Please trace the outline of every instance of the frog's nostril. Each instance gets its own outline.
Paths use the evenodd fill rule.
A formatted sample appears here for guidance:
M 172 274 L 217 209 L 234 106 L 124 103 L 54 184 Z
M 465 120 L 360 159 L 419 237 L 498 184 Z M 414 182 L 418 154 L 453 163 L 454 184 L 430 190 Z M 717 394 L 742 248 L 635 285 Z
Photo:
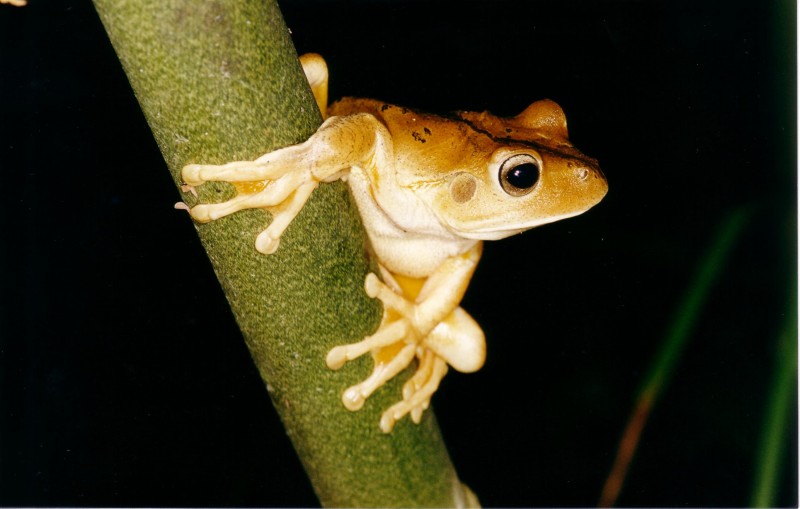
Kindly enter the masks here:
M 584 181 L 588 179 L 590 175 L 591 171 L 587 168 L 579 168 L 577 172 L 578 179 L 581 181 Z

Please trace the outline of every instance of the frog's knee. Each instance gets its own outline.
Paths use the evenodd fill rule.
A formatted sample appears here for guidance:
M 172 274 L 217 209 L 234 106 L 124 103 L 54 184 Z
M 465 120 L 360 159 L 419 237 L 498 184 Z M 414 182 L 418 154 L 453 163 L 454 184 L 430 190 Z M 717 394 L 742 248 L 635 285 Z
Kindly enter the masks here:
M 300 56 L 300 61 L 304 72 L 308 81 L 317 104 L 323 117 L 327 116 L 328 71 L 326 62 L 319 54 L 313 53 L 309 53 Z
M 444 360 L 457 371 L 464 373 L 470 373 L 478 370 L 484 365 L 486 354 L 485 335 L 475 320 L 461 308 L 456 308 L 447 318 L 436 326 L 425 341 L 425 345 Z

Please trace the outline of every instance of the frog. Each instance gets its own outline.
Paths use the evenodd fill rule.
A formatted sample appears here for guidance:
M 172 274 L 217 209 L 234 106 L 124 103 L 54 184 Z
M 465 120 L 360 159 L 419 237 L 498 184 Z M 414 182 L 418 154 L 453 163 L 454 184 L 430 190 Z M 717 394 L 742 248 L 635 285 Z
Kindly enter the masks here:
M 341 180 L 347 182 L 377 261 L 377 271 L 368 273 L 363 286 L 367 296 L 381 300 L 384 315 L 376 331 L 360 341 L 333 346 L 326 355 L 325 365 L 333 371 L 368 353 L 373 358 L 372 371 L 364 380 L 343 390 L 340 401 L 347 410 L 358 411 L 372 394 L 415 363 L 416 368 L 402 387 L 402 398 L 381 413 L 379 428 L 389 434 L 397 422 L 407 416 L 418 425 L 449 368 L 466 374 L 480 370 L 486 359 L 486 340 L 482 328 L 460 305 L 481 256 L 484 241 L 502 239 L 542 225 L 581 214 L 601 201 L 609 187 L 597 161 L 582 154 L 568 139 L 566 117 L 561 107 L 549 99 L 535 101 L 514 117 L 499 117 L 490 113 L 461 111 L 442 115 L 425 113 L 373 99 L 345 97 L 328 105 L 328 66 L 321 56 L 312 52 L 299 58 L 324 122 L 306 141 L 266 153 L 252 161 L 236 161 L 221 165 L 187 164 L 181 172 L 185 192 L 212 180 L 236 185 L 239 194 L 224 202 L 184 206 L 196 222 L 205 223 L 249 208 L 267 209 L 273 220 L 255 237 L 254 248 L 267 256 L 278 249 L 281 237 L 318 185 Z

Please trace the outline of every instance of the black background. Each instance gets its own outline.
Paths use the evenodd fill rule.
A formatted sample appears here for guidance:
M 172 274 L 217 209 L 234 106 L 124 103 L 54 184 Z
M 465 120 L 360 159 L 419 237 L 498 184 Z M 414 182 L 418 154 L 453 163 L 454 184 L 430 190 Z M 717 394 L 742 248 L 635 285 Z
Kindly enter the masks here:
M 635 395 L 701 256 L 725 217 L 744 206 L 753 214 L 645 431 L 619 504 L 631 506 L 742 506 L 748 503 L 755 473 L 756 448 L 791 285 L 796 279 L 795 8 L 792 2 L 638 2 L 634 1 L 562 2 L 342 2 L 286 1 L 281 3 L 299 52 L 322 52 L 331 67 L 331 97 L 366 96 L 434 112 L 464 109 L 515 115 L 536 98 L 550 97 L 566 109 L 573 143 L 599 161 L 610 182 L 610 195 L 588 214 L 489 245 L 463 305 L 483 325 L 488 337 L 488 364 L 476 375 L 449 374 L 433 402 L 458 472 L 486 506 L 592 506 L 596 502 Z M 314 506 L 316 499 L 274 411 L 188 218 L 171 207 L 179 197 L 95 12 L 87 1 L 30 0 L 28 8 L 0 7 L 0 263 L 0 505 Z M 778 505 L 797 505 L 796 411 L 794 407 L 779 491 Z

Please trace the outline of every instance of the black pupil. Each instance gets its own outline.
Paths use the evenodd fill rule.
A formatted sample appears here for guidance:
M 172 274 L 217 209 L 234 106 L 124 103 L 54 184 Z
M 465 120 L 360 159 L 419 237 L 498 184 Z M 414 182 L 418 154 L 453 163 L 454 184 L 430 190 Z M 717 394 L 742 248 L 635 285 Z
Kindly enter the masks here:
M 537 182 L 539 175 L 539 170 L 537 165 L 533 163 L 523 163 L 516 166 L 509 171 L 506 176 L 507 182 L 514 187 L 520 189 L 527 189 L 533 186 Z

